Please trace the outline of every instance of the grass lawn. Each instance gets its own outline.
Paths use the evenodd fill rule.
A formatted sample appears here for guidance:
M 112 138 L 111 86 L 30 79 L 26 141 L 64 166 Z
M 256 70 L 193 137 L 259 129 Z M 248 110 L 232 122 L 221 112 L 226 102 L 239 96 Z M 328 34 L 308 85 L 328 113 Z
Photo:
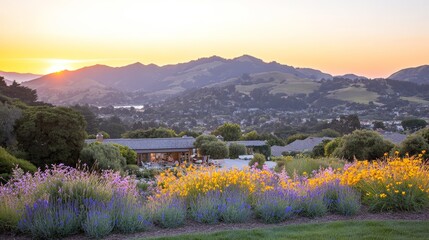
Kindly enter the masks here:
M 267 228 L 248 230 L 234 230 L 210 233 L 206 234 L 200 234 L 178 235 L 173 237 L 151 238 L 152 239 L 191 239 L 195 240 L 200 239 L 204 240 L 219 239 L 308 239 L 395 239 L 429 239 L 429 221 L 382 221 L 367 220 L 365 221 L 341 221 L 325 223 L 307 224 L 291 225 L 280 227 Z

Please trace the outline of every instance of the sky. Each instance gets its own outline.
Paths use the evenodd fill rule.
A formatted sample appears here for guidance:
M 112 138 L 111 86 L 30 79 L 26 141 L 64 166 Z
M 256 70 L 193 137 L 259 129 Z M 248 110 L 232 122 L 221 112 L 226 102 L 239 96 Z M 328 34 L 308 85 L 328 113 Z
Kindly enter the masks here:
M 273 61 L 297 67 L 310 67 L 335 75 L 353 73 L 373 78 L 385 77 L 403 68 L 429 64 L 429 0 L 357 0 L 353 1 L 335 0 L 298 0 L 294 1 L 284 0 L 182 0 L 178 1 L 166 0 L 150 1 L 138 0 L 0 0 L 0 70 L 44 74 L 65 69 L 72 70 L 95 64 L 103 64 L 111 66 L 121 66 L 137 62 L 145 64 L 154 63 L 158 65 L 173 64 L 215 55 L 230 59 L 247 53 L 268 62 Z

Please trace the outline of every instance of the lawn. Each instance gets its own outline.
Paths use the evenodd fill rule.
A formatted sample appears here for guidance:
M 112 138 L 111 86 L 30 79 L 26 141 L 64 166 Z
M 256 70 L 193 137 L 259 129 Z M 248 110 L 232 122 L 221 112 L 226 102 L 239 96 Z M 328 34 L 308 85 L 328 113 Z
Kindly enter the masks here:
M 325 223 L 290 225 L 282 227 L 265 228 L 248 230 L 234 230 L 217 232 L 206 234 L 195 234 L 179 235 L 172 237 L 150 238 L 153 239 L 163 239 L 167 240 L 180 239 L 202 239 L 206 240 L 217 239 L 429 239 L 429 221 L 369 221 L 341 221 Z
M 351 86 L 353 87 L 349 87 L 333 91 L 327 96 L 330 98 L 346 101 L 350 102 L 354 102 L 363 104 L 367 104 L 371 101 L 376 102 L 379 95 L 377 93 L 369 91 L 365 88 L 361 87 L 357 87 Z

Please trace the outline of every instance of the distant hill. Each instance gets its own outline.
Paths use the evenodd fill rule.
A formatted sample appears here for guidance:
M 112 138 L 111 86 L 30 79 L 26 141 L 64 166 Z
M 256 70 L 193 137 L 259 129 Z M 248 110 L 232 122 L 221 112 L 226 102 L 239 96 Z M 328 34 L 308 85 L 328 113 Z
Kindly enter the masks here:
M 343 74 L 345 75 L 334 76 L 340 78 L 344 78 L 352 80 L 359 79 L 368 79 L 367 77 L 361 76 L 354 74 Z
M 317 70 L 306 68 L 296 68 L 274 62 L 267 63 L 257 58 L 247 55 L 231 59 L 226 59 L 216 56 L 194 60 L 189 62 L 172 65 L 160 66 L 152 64 L 147 65 L 136 63 L 121 67 L 111 67 L 103 65 L 97 65 L 83 68 L 73 71 L 65 71 L 49 74 L 25 83 L 24 85 L 37 90 L 41 100 L 56 104 L 68 104 L 82 102 L 92 103 L 98 98 L 103 98 L 108 94 L 133 93 L 140 96 L 144 95 L 153 100 L 164 99 L 189 89 L 198 88 L 220 83 L 249 74 L 272 72 L 283 73 L 294 79 L 307 79 L 304 81 L 319 81 L 323 79 L 332 79 L 332 76 Z M 121 101 L 134 101 L 132 94 L 124 94 L 129 96 Z M 72 99 L 66 98 L 71 93 L 75 93 Z M 101 92 L 99 97 L 96 93 Z
M 38 78 L 42 76 L 42 75 L 35 74 L 29 73 L 22 73 L 10 72 L 0 71 L 0 76 L 2 76 L 7 80 L 11 82 L 15 81 L 19 83 L 32 80 Z
M 399 71 L 394 73 L 390 76 L 387 78 L 391 79 L 411 82 L 419 84 L 429 84 L 429 65 L 422 65 L 422 66 L 410 68 L 403 69 Z

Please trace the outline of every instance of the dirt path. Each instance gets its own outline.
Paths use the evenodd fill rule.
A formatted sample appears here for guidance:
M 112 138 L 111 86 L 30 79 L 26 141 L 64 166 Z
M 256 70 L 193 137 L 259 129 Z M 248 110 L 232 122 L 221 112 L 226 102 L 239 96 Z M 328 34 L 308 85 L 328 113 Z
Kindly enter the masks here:
M 112 234 L 105 238 L 107 240 L 115 240 L 130 239 L 154 237 L 171 236 L 182 234 L 197 233 L 208 233 L 227 230 L 249 229 L 260 228 L 267 228 L 279 226 L 284 226 L 292 224 L 315 223 L 319 223 L 346 220 L 429 220 L 429 210 L 419 213 L 378 213 L 376 214 L 363 211 L 358 215 L 349 217 L 331 214 L 323 217 L 311 219 L 302 217 L 297 217 L 278 224 L 266 224 L 259 222 L 256 220 L 252 220 L 246 223 L 236 224 L 232 224 L 220 223 L 212 225 L 197 223 L 192 221 L 188 221 L 185 226 L 174 229 L 166 229 L 155 227 L 146 232 L 130 234 Z M 0 235 L 0 239 L 23 240 L 27 240 L 32 238 L 22 236 Z M 77 235 L 64 238 L 68 240 L 83 240 L 90 239 L 81 234 Z

